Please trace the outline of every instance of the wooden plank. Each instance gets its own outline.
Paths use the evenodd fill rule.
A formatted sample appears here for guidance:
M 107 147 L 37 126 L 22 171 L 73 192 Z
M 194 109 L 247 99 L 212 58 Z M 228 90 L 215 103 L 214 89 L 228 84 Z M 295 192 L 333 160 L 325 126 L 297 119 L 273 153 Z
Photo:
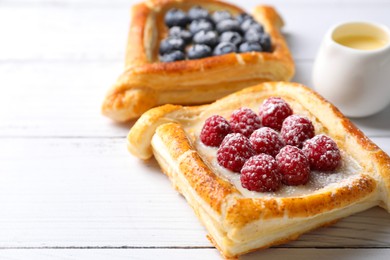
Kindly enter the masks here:
M 172 188 L 168 179 L 161 172 L 154 160 L 145 163 L 132 156 L 126 151 L 125 142 L 122 138 L 7 138 L 0 138 L 0 204 L 3 208 L 0 212 L 0 247 L 159 247 L 210 247 L 205 231 L 184 199 Z M 390 247 L 390 219 L 388 213 L 379 208 L 375 208 L 347 218 L 331 227 L 320 229 L 305 235 L 299 240 L 282 247 Z M 390 138 L 374 138 L 379 143 L 386 144 L 383 148 L 390 153 Z
M 111 61 L 113 62 L 91 62 L 87 63 L 67 62 L 28 62 L 24 63 L 10 62 L 0 64 L 0 86 L 2 86 L 2 93 L 0 97 L 0 136 L 4 137 L 21 136 L 29 137 L 40 136 L 66 136 L 79 137 L 83 136 L 92 137 L 125 137 L 133 123 L 115 124 L 110 119 L 103 117 L 100 113 L 100 107 L 105 94 L 116 79 L 122 68 L 121 62 Z M 368 136 L 390 136 L 390 120 L 386 120 L 390 112 L 390 108 L 377 115 L 365 119 L 353 120 Z M 310 86 L 312 62 L 297 61 L 297 74 L 293 80 Z
M 0 136 L 121 136 L 125 136 L 130 128 L 131 124 L 116 124 L 101 115 L 100 108 L 105 94 L 114 82 L 122 69 L 122 64 L 118 62 L 84 63 L 71 62 L 67 63 L 58 62 L 46 63 L 12 63 L 0 64 L 0 86 L 2 86 L 2 93 L 0 97 Z
M 0 34 L 8 37 L 2 37 L 2 48 L 0 48 L 0 61 L 51 60 L 74 60 L 78 61 L 83 60 L 122 60 L 124 56 L 125 45 L 127 38 L 127 34 L 129 23 L 129 8 L 64 8 L 60 5 L 51 5 L 47 6 L 34 6 L 25 8 L 8 6 L 0 8 L 0 24 L 12 24 L 12 26 L 0 26 Z
M 206 249 L 36 249 L 32 250 L 24 249 L 9 249 L 0 251 L 0 258 L 10 260 L 38 259 L 42 260 L 63 259 L 71 260 L 76 259 L 93 259 L 97 260 L 108 259 L 135 259 L 139 260 L 162 259 L 186 259 L 190 260 L 203 259 L 222 259 L 216 249 L 204 248 Z M 262 259 L 273 260 L 298 259 L 306 259 L 327 260 L 331 259 L 358 260 L 374 259 L 379 260 L 388 260 L 390 256 L 390 249 L 278 249 L 272 248 L 242 256 L 240 259 L 245 260 L 258 260 Z
M 183 198 L 173 190 L 167 178 L 162 174 L 154 161 L 145 164 L 141 161 L 129 155 L 123 139 L 44 139 L 0 139 L 1 148 L 0 157 L 0 204 L 2 208 L 0 215 L 0 247 L 19 246 L 141 246 L 149 245 L 160 246 L 184 246 L 209 245 L 205 232 Z
M 212 248 L 205 237 L 206 233 L 183 198 L 174 191 L 154 160 L 144 163 L 129 155 L 126 150 L 124 137 L 132 124 L 113 124 L 98 113 L 103 95 L 121 70 L 128 27 L 128 8 L 133 0 L 39 0 L 32 2 L 25 0 L 0 1 L 0 32 L 3 36 L 0 54 L 0 203 L 0 259 L 153 259 L 158 258 L 181 259 L 220 259 L 218 252 Z M 383 209 L 375 208 L 343 220 L 331 227 L 321 229 L 302 236 L 299 240 L 276 249 L 271 249 L 246 256 L 242 259 L 390 259 L 390 219 Z M 337 1 L 283 0 L 268 1 L 277 7 L 287 22 L 285 30 L 290 45 L 298 64 L 296 80 L 309 85 L 312 62 L 323 34 L 333 22 L 348 19 L 368 19 L 390 24 L 388 13 L 390 6 L 388 1 L 345 0 Z M 390 108 L 374 117 L 354 121 L 370 136 L 387 136 L 372 139 L 390 154 Z M 254 1 L 244 0 L 239 4 L 250 8 Z M 75 247 L 81 249 L 49 249 Z M 367 247 L 358 250 L 350 247 Z M 26 249 L 49 247 L 45 249 Z

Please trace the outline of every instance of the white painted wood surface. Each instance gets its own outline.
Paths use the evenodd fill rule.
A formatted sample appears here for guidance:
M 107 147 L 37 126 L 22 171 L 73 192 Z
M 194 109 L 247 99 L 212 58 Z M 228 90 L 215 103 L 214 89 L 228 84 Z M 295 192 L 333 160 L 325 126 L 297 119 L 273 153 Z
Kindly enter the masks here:
M 129 20 L 129 6 L 136 1 L 126 0 L 36 0 L 2 0 L 0 7 L 0 259 L 220 259 L 219 255 L 205 237 L 206 233 L 183 198 L 174 191 L 154 160 L 145 164 L 127 153 L 124 137 L 133 123 L 115 124 L 100 115 L 99 110 L 104 94 L 120 72 L 122 67 Z M 390 215 L 381 209 L 375 208 L 342 220 L 335 225 L 306 234 L 297 241 L 275 248 L 247 255 L 243 259 L 335 259 L 390 259 Z M 311 85 L 311 68 L 319 44 L 324 33 L 334 23 L 349 20 L 374 20 L 390 26 L 390 1 L 351 0 L 345 1 L 274 0 L 268 1 L 278 9 L 286 21 L 285 33 L 297 65 L 296 81 Z M 386 152 L 390 154 L 390 106 L 378 115 L 353 121 Z M 258 1 L 240 0 L 239 4 L 249 10 Z

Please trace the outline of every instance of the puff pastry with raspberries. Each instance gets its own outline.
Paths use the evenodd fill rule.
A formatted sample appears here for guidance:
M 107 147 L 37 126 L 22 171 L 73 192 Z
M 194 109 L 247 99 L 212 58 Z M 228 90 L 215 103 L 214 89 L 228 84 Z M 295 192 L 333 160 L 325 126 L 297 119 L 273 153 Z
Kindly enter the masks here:
M 310 89 L 300 84 L 283 82 L 268 82 L 236 92 L 209 105 L 189 107 L 174 105 L 166 105 L 149 110 L 136 123 L 128 134 L 128 149 L 137 157 L 145 160 L 154 156 L 177 190 L 182 193 L 208 231 L 210 240 L 225 257 L 233 257 L 255 250 L 287 242 L 298 238 L 303 233 L 328 224 L 347 216 L 378 205 L 390 210 L 390 157 L 373 143 L 332 105 Z
M 266 81 L 289 81 L 294 74 L 294 64 L 289 50 L 280 30 L 284 23 L 274 8 L 267 6 L 256 6 L 251 16 L 238 7 L 221 1 L 213 0 L 148 0 L 132 7 L 132 19 L 128 39 L 124 71 L 106 95 L 102 108 L 103 114 L 117 121 L 124 121 L 139 117 L 142 113 L 155 106 L 166 104 L 184 104 L 189 105 L 207 103 L 240 89 Z

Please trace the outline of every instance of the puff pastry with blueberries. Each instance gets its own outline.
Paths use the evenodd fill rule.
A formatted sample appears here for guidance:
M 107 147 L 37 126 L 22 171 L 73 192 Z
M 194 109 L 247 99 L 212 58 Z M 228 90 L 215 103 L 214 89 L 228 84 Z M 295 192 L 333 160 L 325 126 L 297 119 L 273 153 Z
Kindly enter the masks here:
M 373 143 L 331 104 L 311 90 L 301 84 L 282 82 L 266 82 L 230 95 L 209 105 L 188 107 L 176 105 L 166 105 L 148 110 L 135 124 L 128 134 L 128 147 L 131 153 L 144 160 L 154 156 L 177 190 L 184 196 L 208 231 L 210 240 L 225 257 L 234 257 L 249 252 L 294 240 L 307 231 L 326 225 L 342 218 L 378 205 L 390 211 L 390 157 Z
M 216 0 L 148 0 L 133 7 L 131 24 L 128 39 L 124 72 L 106 95 L 102 108 L 103 114 L 117 121 L 124 121 L 139 117 L 145 111 L 155 106 L 165 104 L 200 104 L 213 101 L 225 95 L 246 87 L 266 81 L 287 81 L 291 79 L 294 73 L 294 65 L 287 45 L 279 30 L 283 25 L 283 21 L 277 12 L 270 6 L 258 6 L 254 8 L 252 16 L 236 6 Z

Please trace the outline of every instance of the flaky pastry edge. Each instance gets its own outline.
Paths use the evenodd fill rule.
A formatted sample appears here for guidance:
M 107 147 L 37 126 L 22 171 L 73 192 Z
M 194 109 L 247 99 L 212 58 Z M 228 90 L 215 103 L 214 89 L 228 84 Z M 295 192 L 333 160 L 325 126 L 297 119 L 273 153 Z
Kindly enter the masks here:
M 169 103 L 173 104 L 192 105 L 210 102 L 240 89 L 266 81 L 289 81 L 296 71 L 292 57 L 285 41 L 279 30 L 283 25 L 283 20 L 273 7 L 267 6 L 258 6 L 253 9 L 253 16 L 262 23 L 272 39 L 274 51 L 270 53 L 261 52 L 235 53 L 201 59 L 164 63 L 156 61 L 158 44 L 164 34 L 163 22 L 161 13 L 172 7 L 182 8 L 197 5 L 205 5 L 214 10 L 225 9 L 237 14 L 243 12 L 243 10 L 231 4 L 215 0 L 149 0 L 134 6 L 132 10 L 132 19 L 130 27 L 126 55 L 125 70 L 107 94 L 102 106 L 102 113 L 107 116 L 117 121 L 125 121 L 139 117 L 142 113 L 155 106 Z

